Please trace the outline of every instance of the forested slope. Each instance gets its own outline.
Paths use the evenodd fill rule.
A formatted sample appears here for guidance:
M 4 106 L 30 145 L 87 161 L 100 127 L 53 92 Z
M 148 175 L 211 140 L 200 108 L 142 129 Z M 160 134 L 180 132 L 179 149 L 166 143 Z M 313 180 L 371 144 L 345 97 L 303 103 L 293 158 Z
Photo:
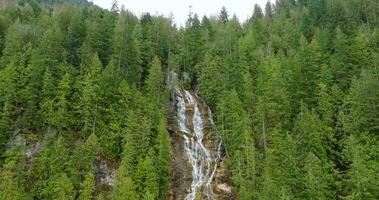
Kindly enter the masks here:
M 114 5 L 109 12 L 84 1 L 53 1 L 22 0 L 0 2 L 0 199 L 165 199 L 171 190 L 172 156 L 170 136 L 167 130 L 167 112 L 171 92 L 165 87 L 168 71 L 176 71 L 184 87 L 194 89 L 207 103 L 215 115 L 216 126 L 221 136 L 224 158 L 227 162 L 236 196 L 240 199 L 379 199 L 379 2 L 374 0 L 281 0 L 267 4 L 264 10 L 256 6 L 250 19 L 243 23 L 223 9 L 218 16 L 200 18 L 191 12 L 184 27 L 176 27 L 171 18 L 146 14 L 137 16 Z

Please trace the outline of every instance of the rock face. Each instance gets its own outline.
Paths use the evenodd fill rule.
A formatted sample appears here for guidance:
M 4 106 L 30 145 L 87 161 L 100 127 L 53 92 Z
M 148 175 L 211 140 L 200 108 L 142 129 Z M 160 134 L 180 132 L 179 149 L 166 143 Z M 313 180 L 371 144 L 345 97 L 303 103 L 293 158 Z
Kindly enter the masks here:
M 106 159 L 105 157 L 101 157 L 95 161 L 95 168 L 94 172 L 96 179 L 97 184 L 109 190 L 114 186 L 115 178 L 115 164 L 111 162 L 113 161 Z
M 231 199 L 232 190 L 230 186 L 228 177 L 227 170 L 219 167 L 222 159 L 221 152 L 221 144 L 218 140 L 217 133 L 214 126 L 211 112 L 205 102 L 192 91 L 177 87 L 173 93 L 169 110 L 169 129 L 172 139 L 172 146 L 174 158 L 172 162 L 173 168 L 173 178 L 172 191 L 169 199 L 183 199 L 187 200 L 204 199 Z

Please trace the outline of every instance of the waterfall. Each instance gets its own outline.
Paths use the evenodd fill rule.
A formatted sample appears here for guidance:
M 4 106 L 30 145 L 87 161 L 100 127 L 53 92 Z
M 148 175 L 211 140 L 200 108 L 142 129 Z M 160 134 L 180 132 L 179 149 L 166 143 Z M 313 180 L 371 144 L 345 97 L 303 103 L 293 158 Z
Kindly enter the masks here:
M 184 90 L 178 88 L 176 89 L 177 111 L 177 116 L 179 129 L 184 139 L 184 150 L 188 159 L 188 160 L 192 167 L 192 183 L 184 200 L 194 200 L 198 192 L 200 195 L 204 195 L 209 199 L 214 199 L 214 195 L 212 185 L 212 181 L 215 174 L 218 162 L 220 158 L 220 152 L 221 142 L 216 146 L 216 150 L 206 148 L 203 143 L 204 135 L 204 124 L 207 123 L 214 127 L 214 125 L 211 112 L 207 105 L 200 98 L 195 95 L 192 95 L 190 91 Z M 203 121 L 204 116 L 208 116 L 208 122 Z M 201 106 L 206 109 L 204 110 Z

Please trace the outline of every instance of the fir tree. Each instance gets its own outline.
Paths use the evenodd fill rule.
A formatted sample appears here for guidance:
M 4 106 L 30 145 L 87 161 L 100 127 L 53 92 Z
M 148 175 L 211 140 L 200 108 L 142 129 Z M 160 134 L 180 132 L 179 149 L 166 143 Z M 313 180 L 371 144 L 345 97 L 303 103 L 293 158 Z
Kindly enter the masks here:
M 94 176 L 92 172 L 88 172 L 86 175 L 82 184 L 80 192 L 79 197 L 80 200 L 89 200 L 93 198 L 93 194 L 95 187 L 95 183 Z
M 159 176 L 158 180 L 159 190 L 159 198 L 164 198 L 166 193 L 167 193 L 171 185 L 171 173 L 172 169 L 171 164 L 172 154 L 170 138 L 169 134 L 166 129 L 166 119 L 162 118 L 159 125 L 158 129 L 158 133 L 155 146 L 156 150 L 156 169 L 158 169 L 157 173 Z

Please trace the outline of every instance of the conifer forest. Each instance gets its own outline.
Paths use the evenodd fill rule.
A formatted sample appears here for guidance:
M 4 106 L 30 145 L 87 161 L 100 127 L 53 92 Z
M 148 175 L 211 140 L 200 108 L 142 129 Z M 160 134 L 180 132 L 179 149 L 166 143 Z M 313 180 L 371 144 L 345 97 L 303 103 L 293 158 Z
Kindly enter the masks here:
M 241 21 L 223 6 L 217 15 L 201 16 L 189 11 L 185 24 L 179 26 L 171 16 L 146 13 L 136 14 L 119 5 L 116 0 L 110 1 L 111 9 L 104 9 L 87 0 L 0 0 L 0 200 L 332 200 L 379 200 L 379 0 L 271 0 L 263 7 L 255 5 L 248 20 Z

